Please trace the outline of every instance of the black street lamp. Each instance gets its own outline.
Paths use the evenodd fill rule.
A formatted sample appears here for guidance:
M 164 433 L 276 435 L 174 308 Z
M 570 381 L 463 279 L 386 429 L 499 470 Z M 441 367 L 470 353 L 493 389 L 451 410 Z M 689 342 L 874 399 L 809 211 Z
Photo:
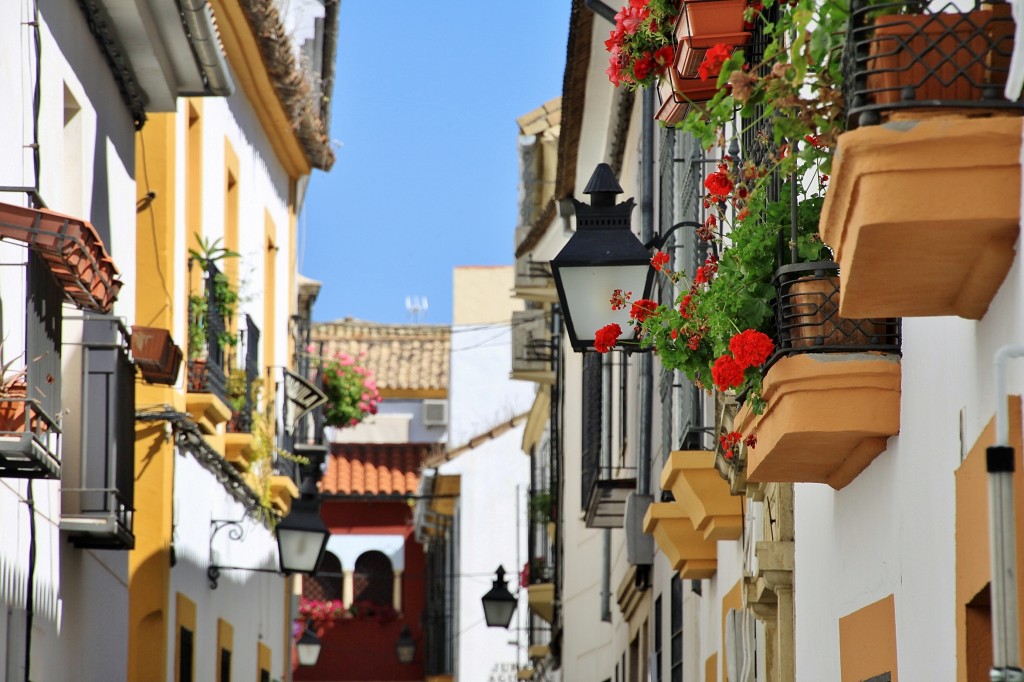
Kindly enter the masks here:
M 299 573 L 311 575 L 317 571 L 323 558 L 330 532 L 320 517 L 320 504 L 318 500 L 316 483 L 319 478 L 319 467 L 327 447 L 321 446 L 305 445 L 301 451 L 302 456 L 308 456 L 310 460 L 308 471 L 304 472 L 300 498 L 294 501 L 289 514 L 280 521 L 276 528 L 281 572 L 286 574 Z M 296 452 L 300 453 L 300 448 L 296 446 Z
M 630 226 L 631 214 L 636 202 L 631 198 L 617 205 L 614 198 L 623 191 L 608 164 L 600 163 L 583 192 L 592 196 L 590 206 L 573 198 L 577 219 L 576 232 L 550 263 L 571 345 L 576 352 L 594 350 L 596 331 L 610 324 L 618 324 L 624 333 L 618 342 L 621 347 L 637 350 L 640 342 L 629 332 L 631 302 L 650 296 L 654 276 L 650 251 L 632 231 Z M 611 300 L 616 290 L 630 295 L 630 302 L 618 310 L 613 310 Z
M 322 648 L 322 643 L 319 637 L 311 630 L 306 628 L 296 644 L 298 662 L 300 666 L 308 667 L 315 666 L 319 658 Z
M 403 625 L 403 627 L 396 644 L 396 655 L 399 663 L 406 664 L 413 662 L 415 655 L 416 647 L 416 643 L 411 634 L 408 625 Z
M 482 599 L 486 622 L 489 627 L 499 627 L 508 628 L 517 604 L 516 598 L 509 592 L 505 580 L 505 569 L 500 565 L 497 570 L 492 589 L 485 594 Z

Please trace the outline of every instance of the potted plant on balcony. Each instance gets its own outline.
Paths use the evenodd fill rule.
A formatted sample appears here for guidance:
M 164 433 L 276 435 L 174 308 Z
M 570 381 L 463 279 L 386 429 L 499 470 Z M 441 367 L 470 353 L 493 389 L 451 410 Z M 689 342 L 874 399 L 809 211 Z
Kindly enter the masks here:
M 854 43 L 859 65 L 867 71 L 866 89 L 873 104 L 886 105 L 933 101 L 961 102 L 1000 97 L 1005 82 L 1013 41 L 1014 26 L 1009 4 L 1004 2 L 977 4 L 960 11 L 930 10 L 928 3 L 916 1 L 858 0 L 854 3 Z
M 325 409 L 325 423 L 336 428 L 343 428 L 357 425 L 369 416 L 377 413 L 381 397 L 372 371 L 356 362 L 365 358 L 365 353 L 358 358 L 347 353 L 340 353 L 324 367 L 322 387 L 328 399 Z
M 615 25 L 604 45 L 610 55 L 609 66 L 606 72 L 611 82 L 617 86 L 621 85 L 631 90 L 652 85 L 667 72 L 673 61 L 674 51 L 673 29 L 678 13 L 677 3 L 672 0 L 630 0 L 615 16 Z
M 15 370 L 14 366 L 20 361 L 22 354 L 20 354 L 0 366 L 0 432 L 19 432 L 24 430 L 27 405 L 25 401 L 27 393 L 26 381 L 27 367 Z M 0 342 L 0 361 L 3 354 L 3 344 Z
M 223 259 L 240 257 L 239 253 L 221 246 L 221 239 L 205 240 L 201 235 L 195 234 L 199 249 L 190 249 L 189 269 L 195 262 L 202 273 L 206 273 L 206 292 L 189 296 L 188 307 L 188 349 L 190 390 L 203 390 L 206 359 L 212 341 L 222 350 L 237 345 L 237 338 L 231 331 L 229 322 L 235 313 L 239 300 L 238 291 L 225 274 L 215 268 Z M 220 329 L 210 329 L 212 312 L 225 322 Z

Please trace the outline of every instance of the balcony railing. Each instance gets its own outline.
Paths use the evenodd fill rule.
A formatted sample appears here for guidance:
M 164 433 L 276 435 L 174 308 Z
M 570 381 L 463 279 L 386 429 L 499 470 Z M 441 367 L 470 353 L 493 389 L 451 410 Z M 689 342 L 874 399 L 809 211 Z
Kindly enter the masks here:
M 239 402 L 238 395 L 231 395 L 232 400 L 232 417 L 227 426 L 228 432 L 243 433 L 250 433 L 252 429 L 252 413 L 256 408 L 254 392 L 260 378 L 259 353 L 260 330 L 249 315 L 245 315 L 246 327 L 242 337 L 242 341 L 244 352 L 244 396 L 242 397 L 240 409 L 235 409 Z
M 947 108 L 966 109 L 1021 109 L 1024 104 L 1007 100 L 1003 94 L 1013 48 L 1015 27 L 1010 4 L 1006 2 L 977 2 L 972 6 L 949 3 L 941 6 L 913 0 L 909 2 L 880 2 L 876 0 L 853 0 L 844 59 L 848 127 L 877 124 L 890 114 L 903 110 Z
M 21 380 L 7 380 L 5 389 L 0 394 L 0 478 L 61 478 L 61 429 L 57 420 L 61 412 L 61 342 L 63 289 L 37 254 L 30 252 L 26 269 L 27 308 L 25 319 L 25 343 L 23 357 L 27 358 Z M 0 328 L 0 334 L 6 334 L 6 330 Z
M 213 394 L 228 404 L 227 378 L 225 373 L 226 355 L 224 347 L 224 341 L 230 321 L 226 319 L 218 301 L 216 293 L 218 285 L 223 286 L 223 275 L 215 265 L 211 263 L 206 268 L 205 287 L 206 311 L 201 320 L 190 320 L 190 324 L 201 323 L 205 328 L 205 357 L 191 359 L 188 364 L 188 391 Z
M 837 352 L 842 353 L 869 351 L 897 354 L 900 350 L 900 318 L 862 319 L 841 318 L 839 314 L 840 279 L 837 264 L 830 261 L 784 265 L 777 270 L 775 281 L 777 296 L 775 304 L 777 336 L 776 353 L 772 362 L 786 356 L 803 353 Z
M 112 549 L 130 549 L 134 547 L 132 519 L 134 498 L 135 394 L 135 365 L 130 361 L 128 333 L 116 317 L 85 317 L 82 346 L 83 378 L 80 410 L 81 428 L 77 452 L 66 453 L 63 480 L 61 526 L 76 546 Z

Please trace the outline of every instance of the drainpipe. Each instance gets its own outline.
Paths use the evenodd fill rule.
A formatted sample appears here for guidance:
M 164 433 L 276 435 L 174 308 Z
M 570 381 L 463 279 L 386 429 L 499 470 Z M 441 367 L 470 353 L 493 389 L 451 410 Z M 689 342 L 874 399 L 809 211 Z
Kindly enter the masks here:
M 208 0 L 180 0 L 180 10 L 182 23 L 188 34 L 196 62 L 202 71 L 208 92 L 213 95 L 227 97 L 234 93 L 234 85 L 221 49 Z
M 1002 346 L 994 357 L 996 389 L 995 443 L 985 451 L 989 476 L 990 555 L 992 568 L 991 601 L 993 632 L 993 666 L 989 674 L 992 682 L 1024 682 L 1024 671 L 1020 667 L 1020 658 L 1017 601 L 1017 575 L 1015 537 L 1015 517 L 1013 481 L 1015 453 L 1009 442 L 1009 420 L 1008 416 L 1006 366 L 1011 358 L 1024 357 L 1024 345 Z
M 610 415 L 612 407 L 612 364 L 605 359 L 602 364 L 602 414 L 609 417 L 602 420 L 602 444 L 600 458 L 600 469 L 602 473 L 611 471 L 612 432 Z M 605 528 L 602 532 L 602 561 L 601 584 L 601 601 L 600 610 L 602 622 L 611 622 L 611 529 Z

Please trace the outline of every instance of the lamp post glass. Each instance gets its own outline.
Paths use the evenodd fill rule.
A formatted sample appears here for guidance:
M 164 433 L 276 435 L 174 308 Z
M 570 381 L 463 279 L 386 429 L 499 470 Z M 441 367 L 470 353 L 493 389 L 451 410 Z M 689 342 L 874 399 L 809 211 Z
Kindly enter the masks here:
M 648 256 L 641 264 L 593 264 L 581 266 L 564 266 L 560 268 L 560 291 L 565 292 L 563 310 L 568 324 L 572 325 L 573 350 L 593 350 L 596 331 L 612 323 L 618 324 L 628 335 L 630 304 L 619 310 L 613 310 L 610 301 L 613 292 L 617 290 L 632 294 L 632 301 L 645 297 L 651 269 Z
M 280 567 L 283 573 L 294 573 L 313 574 L 318 568 L 323 556 L 330 533 L 320 518 L 318 505 L 299 499 L 293 505 L 291 513 L 277 525 L 277 537 L 279 549 Z
M 499 627 L 508 628 L 517 604 L 516 598 L 509 592 L 504 578 L 505 572 L 503 567 L 499 566 L 496 572 L 496 578 L 491 589 L 482 599 L 486 622 L 489 627 Z
M 312 630 L 306 629 L 296 644 L 298 660 L 300 666 L 313 666 L 317 663 L 322 647 L 322 643 L 320 639 Z

